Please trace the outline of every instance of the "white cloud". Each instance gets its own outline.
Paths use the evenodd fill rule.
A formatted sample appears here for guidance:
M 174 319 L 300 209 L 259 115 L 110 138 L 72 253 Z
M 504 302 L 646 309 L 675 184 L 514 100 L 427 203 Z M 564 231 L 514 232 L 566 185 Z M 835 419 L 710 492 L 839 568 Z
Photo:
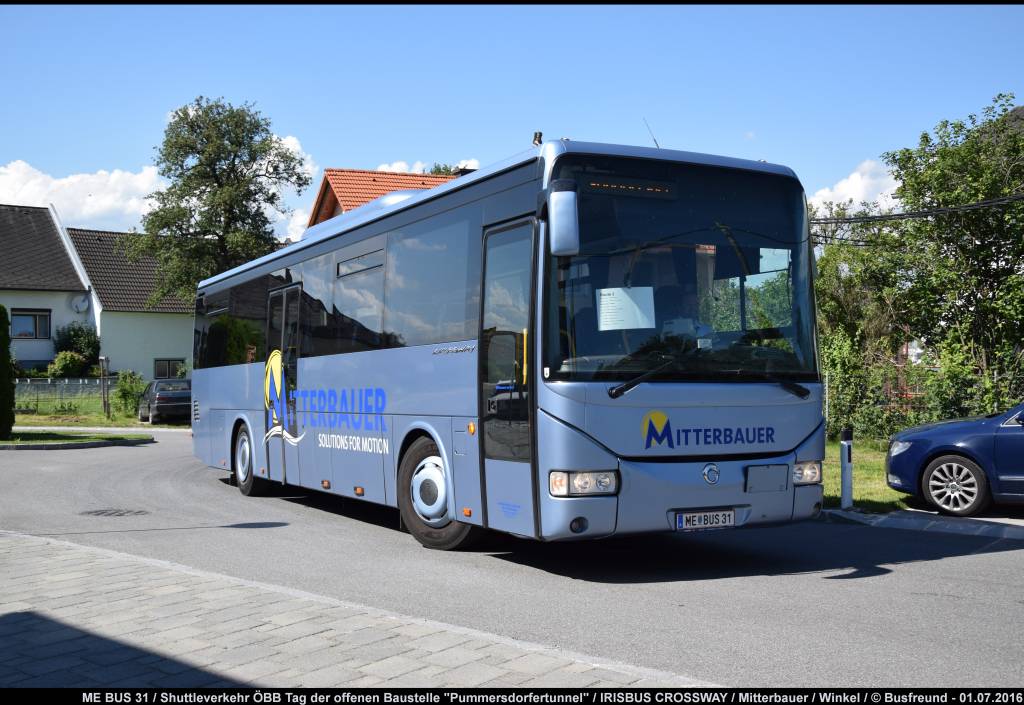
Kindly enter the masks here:
M 310 214 L 310 209 L 296 208 L 288 218 L 287 232 L 286 233 L 287 238 L 293 241 L 297 241 L 306 229 Z
M 385 171 L 407 173 L 425 173 L 428 169 L 430 165 L 422 161 L 416 161 L 411 165 L 402 159 L 391 163 L 384 163 L 379 165 L 376 170 L 379 171 Z M 479 169 L 479 159 L 463 159 L 454 164 L 455 168 L 460 168 Z
M 274 224 L 275 234 L 279 240 L 287 240 L 297 241 L 306 229 L 310 213 L 309 208 L 294 208 L 290 214 L 285 214 L 269 209 L 265 212 Z M 311 155 L 303 150 L 301 143 L 298 138 L 291 135 L 283 137 L 275 135 L 276 139 L 284 146 L 294 153 L 302 162 L 302 171 L 312 179 L 318 174 L 320 168 Z M 299 200 L 299 194 L 292 189 L 287 189 L 283 194 L 285 201 L 293 203 Z M 318 184 L 313 180 L 310 187 L 315 195 Z M 310 197 L 308 190 L 306 198 Z
M 280 142 L 302 160 L 302 169 L 311 179 L 319 171 L 319 167 L 311 155 L 303 150 L 300 141 L 294 136 L 289 135 L 282 138 L 275 135 Z
M 408 173 L 424 173 L 427 167 L 426 163 L 421 161 L 416 161 L 410 166 L 408 162 L 400 160 L 390 163 L 384 163 L 379 165 L 376 170 L 379 171 L 384 171 Z
M 141 217 L 153 207 L 146 196 L 167 186 L 154 166 L 144 166 L 137 172 L 115 169 L 56 177 L 39 170 L 23 160 L 16 160 L 0 166 L 0 203 L 34 206 L 46 206 L 53 202 L 66 226 L 124 231 L 134 227 L 141 228 Z M 298 208 L 290 214 L 267 212 L 279 237 L 297 238 L 304 231 L 310 210 Z M 276 138 L 301 159 L 303 171 L 312 178 L 320 170 L 311 155 L 305 152 L 297 138 L 291 135 Z M 290 190 L 281 195 L 292 205 L 301 200 L 297 194 Z
M 826 201 L 841 203 L 851 199 L 858 206 L 862 201 L 876 202 L 884 208 L 893 208 L 897 206 L 897 202 L 893 194 L 899 183 L 886 169 L 881 163 L 869 159 L 860 163 L 853 172 L 831 187 L 819 189 L 808 200 L 818 208 Z
M 90 227 L 100 229 L 125 230 L 140 225 L 141 218 L 151 207 L 146 196 L 166 186 L 154 166 L 146 166 L 137 172 L 116 169 L 112 171 L 103 170 L 57 177 L 44 173 L 22 160 L 16 160 L 0 167 L 0 202 L 20 205 L 43 206 L 53 203 L 65 224 L 75 227 Z

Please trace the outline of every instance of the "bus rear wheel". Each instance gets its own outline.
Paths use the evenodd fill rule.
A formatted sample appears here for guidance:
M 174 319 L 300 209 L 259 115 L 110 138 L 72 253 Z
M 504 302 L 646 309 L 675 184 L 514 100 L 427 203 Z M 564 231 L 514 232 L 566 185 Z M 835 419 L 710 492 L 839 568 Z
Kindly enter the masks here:
M 430 438 L 422 437 L 412 443 L 402 458 L 398 474 L 398 502 L 403 523 L 417 541 L 427 548 L 442 550 L 453 550 L 467 548 L 475 542 L 482 531 L 477 527 L 455 521 L 448 510 L 450 488 L 446 479 L 443 460 L 436 444 Z
M 243 495 L 248 496 L 255 496 L 260 494 L 263 486 L 263 480 L 255 477 L 253 469 L 254 463 L 254 448 L 247 428 L 244 424 L 239 426 L 233 442 L 233 480 Z

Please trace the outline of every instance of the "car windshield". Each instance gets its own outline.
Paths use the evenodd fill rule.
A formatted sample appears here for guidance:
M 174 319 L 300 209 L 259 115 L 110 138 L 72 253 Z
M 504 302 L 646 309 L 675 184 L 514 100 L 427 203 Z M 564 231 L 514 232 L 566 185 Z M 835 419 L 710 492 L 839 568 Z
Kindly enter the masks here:
M 811 381 L 817 380 L 809 246 L 804 195 L 796 179 L 767 173 L 649 160 L 570 156 L 556 164 L 554 177 L 577 182 L 581 246 L 578 256 L 552 258 L 548 270 L 544 377 L 550 380 L 626 380 L 654 368 L 663 367 L 651 380 L 748 381 L 769 378 Z
M 163 382 L 157 383 L 155 391 L 160 392 L 167 392 L 190 391 L 190 383 L 187 381 L 174 381 L 172 382 Z

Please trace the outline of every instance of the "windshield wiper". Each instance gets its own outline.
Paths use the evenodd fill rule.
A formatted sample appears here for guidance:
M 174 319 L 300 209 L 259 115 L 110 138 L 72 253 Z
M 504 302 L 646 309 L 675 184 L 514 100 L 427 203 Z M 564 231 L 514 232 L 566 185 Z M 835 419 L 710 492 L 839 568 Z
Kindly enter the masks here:
M 679 362 L 679 356 L 665 355 L 658 355 L 658 359 L 665 360 L 662 364 L 650 369 L 635 377 L 623 383 L 608 389 L 608 396 L 614 399 L 618 398 L 638 385 L 675 365 Z
M 806 387 L 798 383 L 792 381 L 779 378 L 765 372 L 754 370 L 748 370 L 739 369 L 728 371 L 738 375 L 745 375 L 754 378 L 758 380 L 776 384 L 788 392 L 802 399 L 806 399 L 810 394 L 810 390 Z

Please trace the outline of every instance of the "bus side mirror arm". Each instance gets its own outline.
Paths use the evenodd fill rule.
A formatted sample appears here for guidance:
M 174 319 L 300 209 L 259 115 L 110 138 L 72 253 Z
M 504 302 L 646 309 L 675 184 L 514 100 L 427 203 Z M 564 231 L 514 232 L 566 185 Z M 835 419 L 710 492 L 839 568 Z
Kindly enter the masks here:
M 570 256 L 578 254 L 580 248 L 577 183 L 570 179 L 557 179 L 548 186 L 546 212 L 548 223 L 548 231 L 551 253 L 555 256 Z

